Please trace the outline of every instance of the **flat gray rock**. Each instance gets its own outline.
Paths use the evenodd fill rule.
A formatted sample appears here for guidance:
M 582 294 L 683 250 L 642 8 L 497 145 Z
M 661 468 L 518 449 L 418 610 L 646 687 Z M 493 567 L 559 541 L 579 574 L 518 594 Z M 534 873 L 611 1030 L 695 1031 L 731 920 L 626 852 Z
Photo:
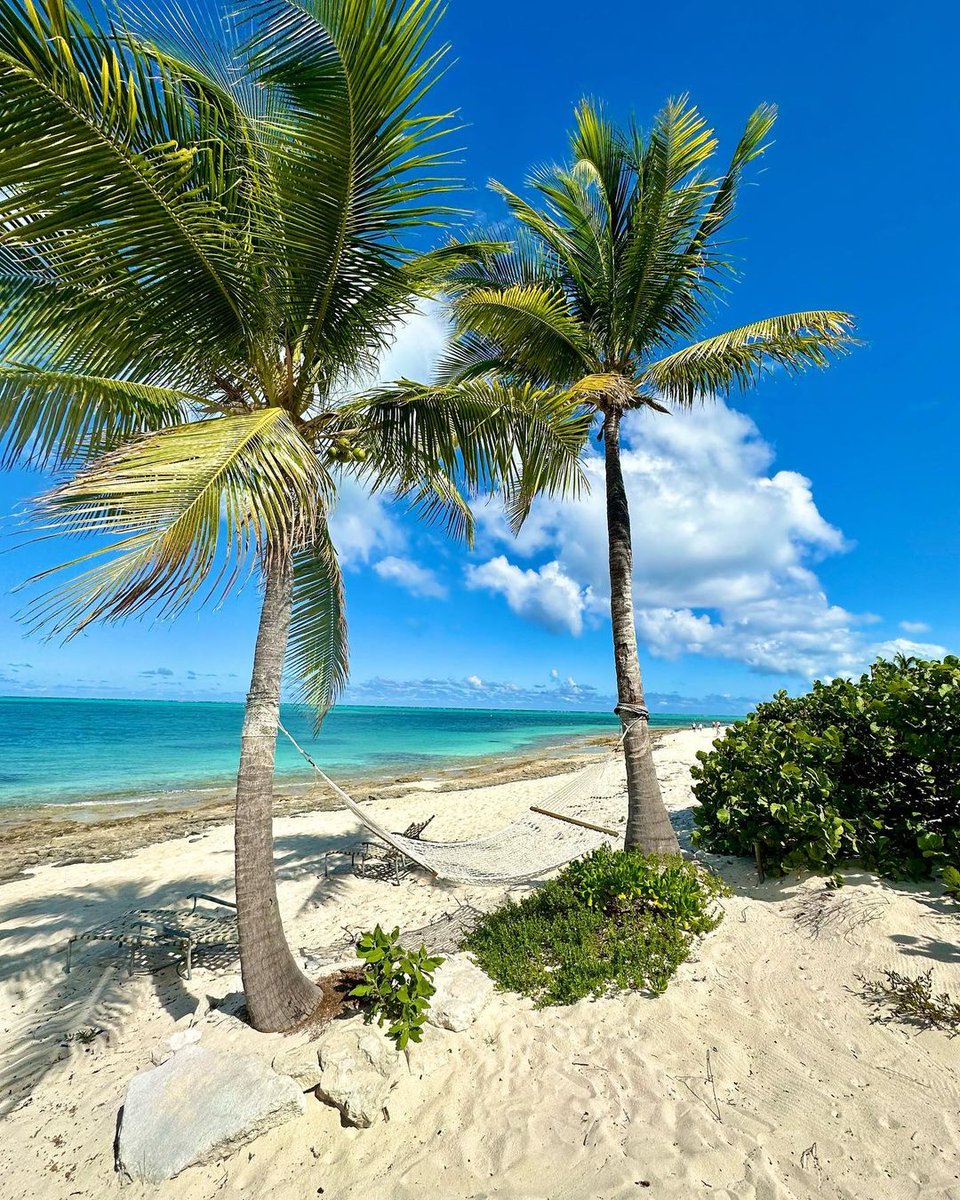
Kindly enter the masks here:
M 132 1179 L 153 1183 L 172 1178 L 190 1165 L 219 1160 L 272 1128 L 304 1112 L 304 1095 L 291 1078 L 278 1075 L 260 1059 L 233 1053 L 226 1055 L 195 1044 L 186 1046 L 162 1065 L 136 1075 L 129 1083 L 123 1109 L 118 1158 L 120 1169 Z

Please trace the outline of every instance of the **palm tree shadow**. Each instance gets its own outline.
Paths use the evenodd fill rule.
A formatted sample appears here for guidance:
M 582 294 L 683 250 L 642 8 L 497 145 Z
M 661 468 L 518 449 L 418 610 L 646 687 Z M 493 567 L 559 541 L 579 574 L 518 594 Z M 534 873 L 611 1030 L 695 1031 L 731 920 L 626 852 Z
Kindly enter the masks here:
M 186 894 L 211 890 L 211 880 L 186 880 L 148 890 L 138 882 L 64 890 L 0 908 L 0 983 L 11 998 L 4 1015 L 5 1035 L 0 1057 L 0 1116 L 25 1101 L 47 1076 L 69 1074 L 83 1059 L 119 1042 L 136 1011 L 144 1005 L 156 1006 L 177 1020 L 193 1010 L 197 1002 L 179 974 L 177 954 L 142 950 L 131 959 L 128 948 L 105 942 L 75 943 L 72 969 L 66 973 L 67 941 L 73 934 L 115 921 L 120 914 L 146 907 L 185 908 Z M 212 947 L 197 954 L 196 964 L 217 969 L 235 969 L 236 948 Z M 222 891 L 229 881 L 216 882 Z

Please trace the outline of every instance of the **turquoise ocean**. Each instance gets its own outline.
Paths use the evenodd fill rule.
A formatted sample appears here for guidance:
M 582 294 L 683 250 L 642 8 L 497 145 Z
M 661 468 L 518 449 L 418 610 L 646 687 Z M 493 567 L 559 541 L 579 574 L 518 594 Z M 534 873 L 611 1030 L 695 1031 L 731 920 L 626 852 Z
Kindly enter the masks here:
M 0 698 L 0 815 L 20 816 L 33 807 L 143 803 L 197 802 L 205 792 L 230 787 L 235 778 L 243 710 L 240 703 Z M 394 776 L 475 763 L 478 759 L 544 752 L 578 739 L 615 732 L 619 724 L 611 714 L 560 712 L 342 706 L 329 713 L 318 738 L 313 738 L 309 715 L 297 707 L 284 708 L 284 724 L 327 772 L 344 778 Z M 280 781 L 308 782 L 311 776 L 289 742 L 279 739 L 277 769 Z M 682 727 L 697 718 L 656 716 L 652 725 Z

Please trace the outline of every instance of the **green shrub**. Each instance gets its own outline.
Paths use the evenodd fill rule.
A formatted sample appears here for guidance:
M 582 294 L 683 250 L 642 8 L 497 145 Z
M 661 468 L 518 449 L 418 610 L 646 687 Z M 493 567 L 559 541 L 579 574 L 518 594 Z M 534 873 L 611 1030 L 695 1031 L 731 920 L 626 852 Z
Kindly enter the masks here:
M 921 878 L 960 858 L 960 658 L 926 661 L 899 656 L 894 662 L 880 660 L 857 682 L 840 679 L 815 685 L 810 693 L 793 699 L 782 692 L 728 730 L 693 770 L 698 808 L 696 842 L 718 853 L 752 855 L 758 846 L 765 863 L 783 870 L 803 867 L 828 873 L 840 862 L 855 860 L 888 876 Z
M 480 965 L 502 988 L 532 997 L 538 1006 L 571 1004 L 589 995 L 600 996 L 619 989 L 663 991 L 680 963 L 687 958 L 693 938 L 714 928 L 721 917 L 714 900 L 726 890 L 721 881 L 678 858 L 660 859 L 604 847 L 572 865 L 518 903 L 510 903 L 486 917 L 465 943 Z
M 398 928 L 387 935 L 378 924 L 373 931 L 362 935 L 358 941 L 357 954 L 365 963 L 362 980 L 349 994 L 362 1000 L 367 1024 L 376 1019 L 381 1027 L 389 1021 L 387 1036 L 395 1042 L 400 1051 L 411 1041 L 420 1043 L 430 999 L 434 994 L 433 973 L 443 962 L 443 958 L 429 956 L 424 946 L 414 953 L 400 945 Z

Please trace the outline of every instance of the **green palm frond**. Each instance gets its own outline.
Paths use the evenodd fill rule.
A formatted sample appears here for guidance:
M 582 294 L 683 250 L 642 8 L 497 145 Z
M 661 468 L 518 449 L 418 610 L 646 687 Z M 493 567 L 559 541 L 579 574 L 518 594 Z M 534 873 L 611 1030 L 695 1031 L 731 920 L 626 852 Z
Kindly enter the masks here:
M 328 499 L 330 480 L 283 410 L 267 409 L 247 415 L 220 418 L 173 427 L 127 444 L 110 453 L 42 497 L 38 503 L 38 524 L 48 534 L 94 535 L 116 539 L 65 566 L 69 569 L 95 563 L 48 592 L 30 613 L 32 624 L 49 626 L 52 633 L 73 636 L 94 621 L 120 619 L 149 608 L 168 616 L 179 611 L 206 586 L 209 594 L 224 594 L 240 577 L 273 555 L 287 555 L 311 540 L 320 504 Z
M 0 438 L 4 466 L 27 463 L 40 468 L 58 468 L 71 461 L 86 460 L 105 452 L 136 435 L 158 430 L 176 423 L 203 404 L 203 398 L 185 392 L 133 380 L 94 376 L 12 362 L 0 366 Z
M 506 355 L 523 366 L 532 379 L 547 378 L 565 372 L 581 374 L 598 365 L 592 354 L 588 332 L 569 310 L 566 297 L 561 289 L 545 286 L 528 285 L 501 289 L 476 289 L 453 303 L 453 314 L 458 332 L 473 332 L 497 344 Z
M 45 263 L 61 283 L 101 292 L 107 300 L 121 293 L 138 302 L 144 318 L 154 315 L 169 339 L 242 342 L 258 299 L 245 264 L 242 228 L 223 219 L 238 183 L 237 162 L 218 150 L 218 113 L 156 65 L 128 56 L 116 41 L 96 32 L 57 0 L 21 11 L 8 4 L 0 9 L 0 226 L 6 244 L 28 248 L 37 263 Z
M 411 494 L 418 479 L 427 482 L 433 495 L 427 498 L 435 514 L 453 518 L 456 527 L 458 509 L 462 518 L 461 531 L 469 533 L 468 510 L 464 498 L 499 489 L 519 521 L 528 509 L 535 493 L 576 495 L 585 484 L 579 459 L 593 420 L 593 411 L 574 396 L 546 389 L 476 379 L 452 384 L 427 385 L 404 379 L 361 398 L 351 409 L 364 412 L 365 438 L 369 438 L 376 469 L 370 473 L 374 488 L 387 488 L 389 479 L 400 480 L 403 494 Z
M 423 115 L 416 110 L 435 80 L 445 50 L 428 51 L 441 9 L 436 0 L 413 0 L 404 6 L 393 0 L 315 0 L 303 6 L 284 0 L 265 0 L 250 9 L 261 29 L 248 46 L 251 65 L 269 98 L 264 133 L 270 147 L 280 203 L 282 239 L 287 268 L 287 316 L 302 333 L 304 359 L 309 363 L 329 337 L 338 338 L 337 323 L 361 296 L 395 278 L 405 258 L 397 239 L 409 228 L 442 223 L 445 213 L 437 197 L 454 186 L 446 174 L 447 156 L 436 148 L 451 126 L 447 114 Z M 389 305 L 379 318 L 389 324 L 393 315 Z
M 653 388 L 664 398 L 681 405 L 689 405 L 713 394 L 729 392 L 733 387 L 748 388 L 757 384 L 764 367 L 776 365 L 794 374 L 810 367 L 826 367 L 830 353 L 842 352 L 855 344 L 852 335 L 854 321 L 850 314 L 832 311 L 808 311 L 769 318 L 698 342 L 647 366 L 641 376 L 640 384 Z
M 324 520 L 317 524 L 313 545 L 295 555 L 294 563 L 293 610 L 286 663 L 294 674 L 299 698 L 314 710 L 316 727 L 343 691 L 348 677 L 348 647 L 342 577 L 337 557 Z

